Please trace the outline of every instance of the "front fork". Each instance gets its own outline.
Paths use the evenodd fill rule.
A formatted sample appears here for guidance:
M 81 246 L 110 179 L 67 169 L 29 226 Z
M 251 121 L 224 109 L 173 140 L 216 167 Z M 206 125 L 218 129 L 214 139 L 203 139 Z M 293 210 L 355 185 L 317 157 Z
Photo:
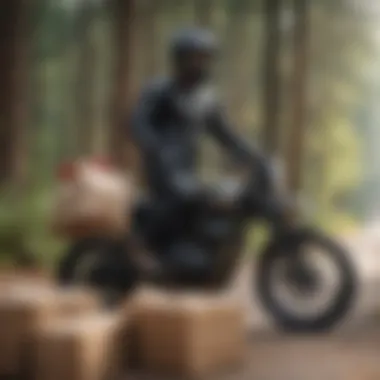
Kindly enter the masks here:
M 293 208 L 276 206 L 272 208 L 270 215 L 272 230 L 272 237 L 280 245 L 279 249 L 283 250 L 286 255 L 287 259 L 286 277 L 289 283 L 302 292 L 314 292 L 318 285 L 318 278 L 317 274 L 308 261 L 303 249 L 304 231 L 305 231 L 299 223 L 298 215 Z

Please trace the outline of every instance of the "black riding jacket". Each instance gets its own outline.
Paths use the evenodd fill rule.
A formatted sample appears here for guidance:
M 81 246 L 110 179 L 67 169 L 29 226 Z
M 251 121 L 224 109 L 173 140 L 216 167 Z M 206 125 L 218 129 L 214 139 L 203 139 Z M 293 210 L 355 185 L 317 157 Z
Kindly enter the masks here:
M 203 133 L 209 133 L 237 159 L 243 163 L 254 165 L 261 172 L 265 171 L 266 160 L 261 154 L 233 132 L 222 106 L 219 101 L 216 92 L 211 86 L 204 84 L 195 87 L 189 90 L 180 89 L 171 78 L 154 81 L 145 88 L 133 113 L 131 127 L 133 136 L 142 154 L 148 185 L 151 191 L 157 195 L 181 191 L 173 177 L 179 172 L 193 174 L 195 170 L 198 146 L 198 142 Z

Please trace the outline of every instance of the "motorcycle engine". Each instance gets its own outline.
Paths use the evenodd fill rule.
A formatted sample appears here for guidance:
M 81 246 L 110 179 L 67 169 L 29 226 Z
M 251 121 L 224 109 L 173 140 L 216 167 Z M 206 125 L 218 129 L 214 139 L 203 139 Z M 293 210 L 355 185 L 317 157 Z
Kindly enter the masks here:
M 170 272 L 173 273 L 178 280 L 183 283 L 191 283 L 198 284 L 207 280 L 212 269 L 212 259 L 207 249 L 199 244 L 193 242 L 181 241 L 172 244 L 165 255 L 165 257 L 167 264 L 170 268 Z

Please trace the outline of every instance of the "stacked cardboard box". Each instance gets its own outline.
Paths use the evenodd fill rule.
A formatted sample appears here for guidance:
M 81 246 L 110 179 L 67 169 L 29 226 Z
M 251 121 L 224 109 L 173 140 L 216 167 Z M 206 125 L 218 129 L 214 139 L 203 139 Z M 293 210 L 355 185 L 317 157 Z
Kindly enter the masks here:
M 36 368 L 36 379 L 41 380 L 100 380 L 113 377 L 121 372 L 120 343 L 120 319 L 118 315 L 110 315 L 98 313 L 76 317 L 60 319 L 40 328 L 38 332 L 35 368 Z
M 229 296 L 217 294 L 202 294 L 146 289 L 139 292 L 114 314 L 105 314 L 100 310 L 99 301 L 90 291 L 81 289 L 61 290 L 52 286 L 22 283 L 10 286 L 8 291 L 0 294 L 0 375 L 13 375 L 26 374 L 36 380 L 96 380 L 131 371 L 131 361 L 135 368 L 159 375 L 174 375 L 199 378 L 230 369 L 240 368 L 244 361 L 246 351 L 244 309 Z
M 40 284 L 34 284 L 20 283 L 9 286 L 6 292 L 0 293 L 0 339 L 1 343 L 0 354 L 0 375 L 16 375 L 29 367 L 29 363 L 33 354 L 33 346 L 36 333 L 39 328 L 62 316 L 82 314 L 97 309 L 99 304 L 96 297 L 91 292 L 84 290 L 72 290 L 64 291 Z
M 188 294 L 149 290 L 140 293 L 135 302 L 134 321 L 136 332 L 136 341 L 141 368 L 164 375 L 177 375 L 195 377 L 204 376 L 224 370 L 240 367 L 244 361 L 246 345 L 245 338 L 244 313 L 242 308 L 230 298 L 223 295 L 213 294 Z

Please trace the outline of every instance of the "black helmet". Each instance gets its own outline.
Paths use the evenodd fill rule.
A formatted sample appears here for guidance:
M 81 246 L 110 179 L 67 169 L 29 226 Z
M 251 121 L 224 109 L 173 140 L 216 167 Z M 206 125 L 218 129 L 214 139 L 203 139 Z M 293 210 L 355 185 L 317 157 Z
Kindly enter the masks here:
M 197 52 L 210 54 L 211 55 L 215 55 L 218 50 L 218 45 L 217 41 L 215 37 L 212 33 L 207 30 L 202 29 L 198 28 L 187 28 L 189 29 L 184 29 L 177 32 L 172 39 L 170 49 L 172 58 L 176 60 L 187 56 L 192 53 L 197 53 Z

